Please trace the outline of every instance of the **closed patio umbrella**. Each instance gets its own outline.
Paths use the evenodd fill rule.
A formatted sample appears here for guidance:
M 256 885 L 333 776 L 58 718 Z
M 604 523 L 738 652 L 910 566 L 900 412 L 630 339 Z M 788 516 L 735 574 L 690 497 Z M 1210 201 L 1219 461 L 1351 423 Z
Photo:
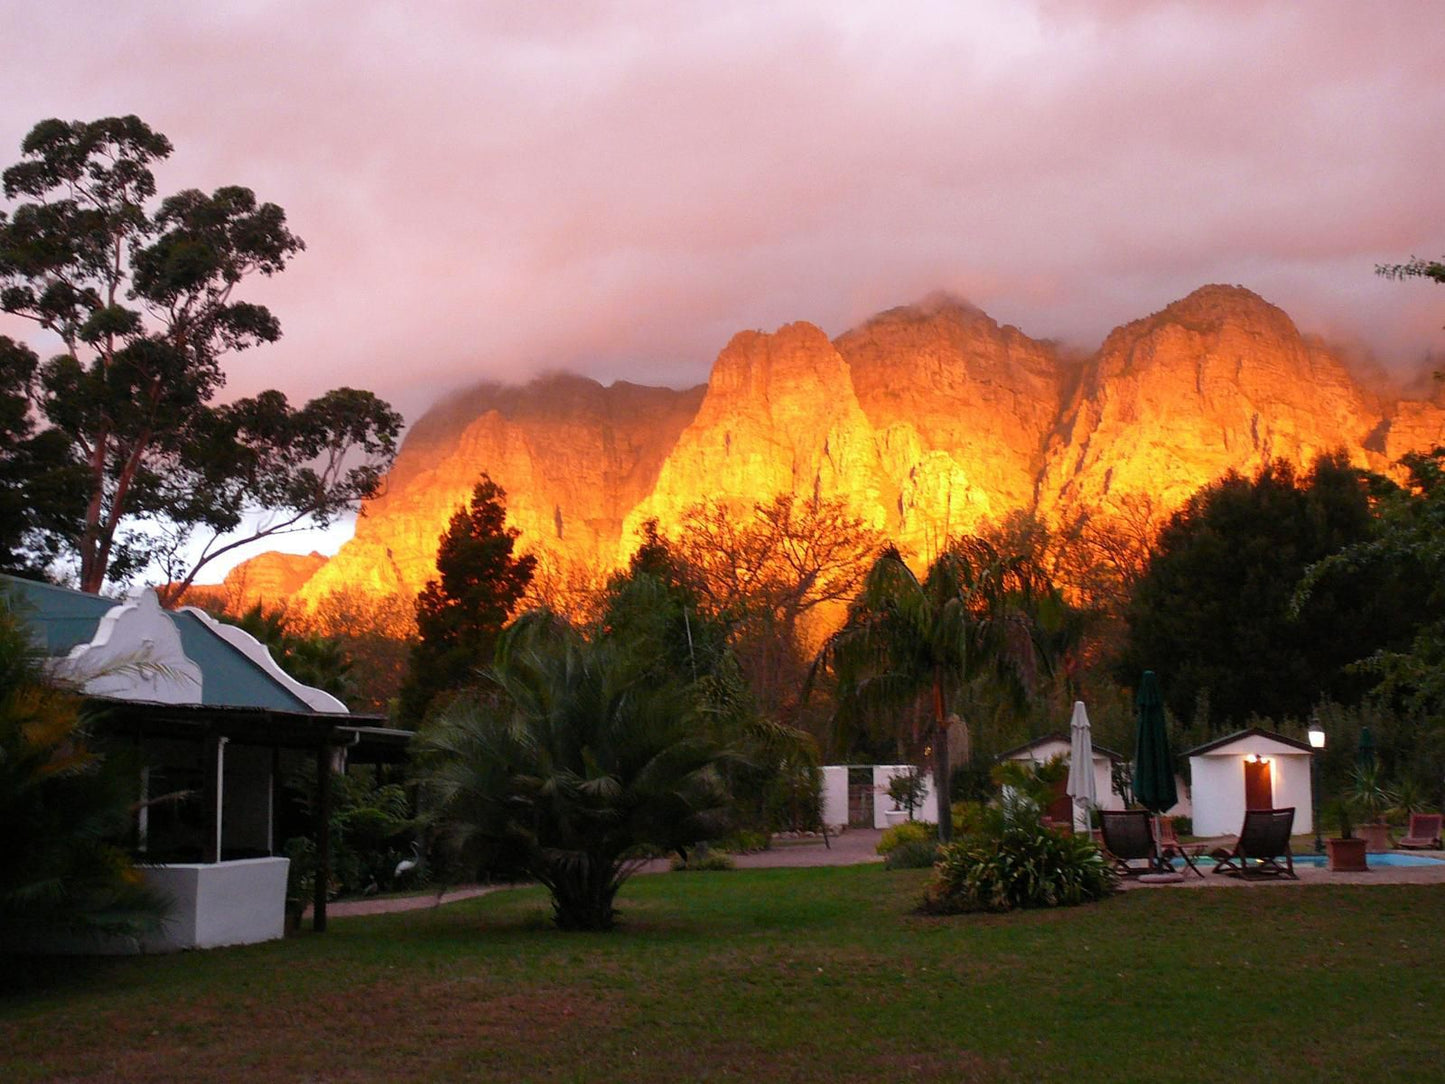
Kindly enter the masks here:
M 1178 802 L 1173 759 L 1167 733 L 1164 707 L 1156 675 L 1151 669 L 1144 672 L 1137 699 L 1137 722 L 1133 787 L 1135 799 L 1139 804 L 1156 813 L 1164 813 Z
M 1360 732 L 1357 750 L 1357 765 L 1366 768 L 1372 767 L 1376 762 L 1376 743 L 1372 731 L 1369 726 L 1363 726 Z
M 1066 791 L 1073 803 L 1073 823 L 1075 831 L 1088 832 L 1090 825 L 1090 811 L 1097 803 L 1096 779 L 1093 764 L 1093 751 L 1090 722 L 1083 701 L 1076 701 L 1073 706 L 1070 730 L 1070 765 Z

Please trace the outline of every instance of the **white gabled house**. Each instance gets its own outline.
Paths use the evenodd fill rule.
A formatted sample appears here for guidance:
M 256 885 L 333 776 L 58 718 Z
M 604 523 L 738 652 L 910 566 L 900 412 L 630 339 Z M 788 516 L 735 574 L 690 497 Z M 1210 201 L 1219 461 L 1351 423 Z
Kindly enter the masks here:
M 1186 751 L 1191 770 L 1194 835 L 1209 836 L 1239 833 L 1246 810 L 1292 807 L 1296 810 L 1293 828 L 1295 835 L 1314 832 L 1311 797 L 1311 767 L 1314 751 L 1307 743 L 1256 727 L 1230 734 Z
M 196 608 L 165 611 L 149 588 L 120 601 L 0 574 L 0 591 L 27 626 L 48 670 L 79 689 L 97 710 L 97 737 L 101 748 L 124 745 L 141 763 L 142 797 L 177 794 L 185 799 L 138 810 L 134 837 L 147 879 L 172 901 L 163 930 L 138 944 L 88 946 L 97 951 L 162 951 L 251 943 L 284 935 L 288 859 L 279 853 L 276 823 L 283 764 L 315 764 L 318 797 L 313 829 L 322 866 L 329 856 L 329 776 L 347 760 L 394 761 L 403 755 L 410 733 L 380 727 L 381 717 L 352 715 L 336 697 L 294 680 L 275 663 L 267 648 L 241 629 L 218 621 Z M 326 928 L 324 875 L 314 899 L 316 929 Z

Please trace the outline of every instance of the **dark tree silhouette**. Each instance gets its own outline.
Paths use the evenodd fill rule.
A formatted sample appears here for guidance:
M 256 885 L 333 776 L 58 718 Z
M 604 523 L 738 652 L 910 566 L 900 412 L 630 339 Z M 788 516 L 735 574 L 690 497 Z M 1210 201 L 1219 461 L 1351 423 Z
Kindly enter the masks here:
M 526 591 L 536 563 L 532 555 L 513 556 L 518 530 L 506 526 L 505 491 L 484 474 L 473 492 L 469 505 L 458 509 L 441 538 L 437 556 L 437 578 L 430 581 L 417 598 L 417 642 L 412 650 L 408 675 L 401 690 L 400 712 L 404 722 L 419 723 L 442 696 L 476 684 L 479 671 L 489 666 L 499 634 Z

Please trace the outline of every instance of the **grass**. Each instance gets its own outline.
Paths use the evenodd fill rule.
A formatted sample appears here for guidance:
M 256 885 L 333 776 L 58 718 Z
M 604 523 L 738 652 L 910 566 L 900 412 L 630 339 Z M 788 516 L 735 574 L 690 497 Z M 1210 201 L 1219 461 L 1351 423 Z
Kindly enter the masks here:
M 623 891 L 623 926 L 611 935 L 563 934 L 550 929 L 546 897 L 535 888 L 499 893 L 435 910 L 333 921 L 330 932 L 260 946 L 146 959 L 26 962 L 4 968 L 11 986 L 0 998 L 0 1080 L 18 1081 L 243 1081 L 499 1080 L 514 1081 L 841 1080 L 1405 1080 L 1437 1078 L 1445 1045 L 1431 1023 L 1445 998 L 1445 941 L 1437 933 L 1445 886 L 1322 886 L 1124 893 L 1101 904 L 1057 911 L 931 919 L 910 913 L 927 873 L 864 867 L 638 877 Z

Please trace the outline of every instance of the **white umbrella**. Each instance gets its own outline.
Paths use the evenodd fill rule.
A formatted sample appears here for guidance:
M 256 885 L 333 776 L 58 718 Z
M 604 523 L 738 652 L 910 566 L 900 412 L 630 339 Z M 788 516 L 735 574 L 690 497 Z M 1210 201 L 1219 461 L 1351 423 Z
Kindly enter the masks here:
M 1065 791 L 1072 799 L 1074 810 L 1074 826 L 1076 831 L 1088 832 L 1090 824 L 1090 809 L 1097 804 L 1097 795 L 1090 724 L 1083 701 L 1075 701 L 1073 708 L 1070 731 L 1071 743 L 1069 772 Z

